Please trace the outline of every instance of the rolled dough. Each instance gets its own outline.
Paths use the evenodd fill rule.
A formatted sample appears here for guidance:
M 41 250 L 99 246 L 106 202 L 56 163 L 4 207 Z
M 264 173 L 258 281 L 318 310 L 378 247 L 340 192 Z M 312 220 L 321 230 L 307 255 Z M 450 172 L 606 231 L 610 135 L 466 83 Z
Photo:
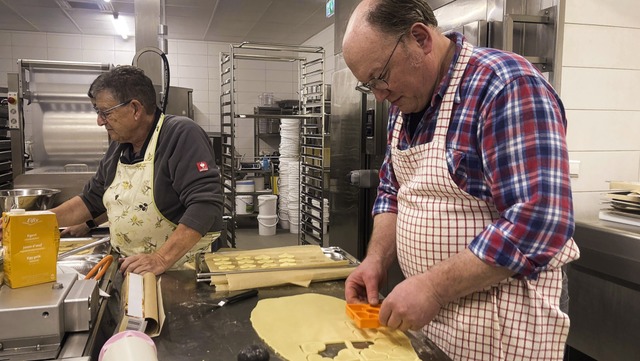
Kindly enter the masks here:
M 260 337 L 281 356 L 290 361 L 338 360 L 343 361 L 385 360 L 420 361 L 406 335 L 399 331 L 393 331 L 385 327 L 374 329 L 358 329 L 346 315 L 346 302 L 338 298 L 319 294 L 310 293 L 293 296 L 260 300 L 251 314 L 252 325 Z M 320 354 L 325 350 L 325 345 L 343 343 L 345 347 L 335 358 L 324 357 Z M 356 347 L 366 342 L 370 343 L 366 349 Z

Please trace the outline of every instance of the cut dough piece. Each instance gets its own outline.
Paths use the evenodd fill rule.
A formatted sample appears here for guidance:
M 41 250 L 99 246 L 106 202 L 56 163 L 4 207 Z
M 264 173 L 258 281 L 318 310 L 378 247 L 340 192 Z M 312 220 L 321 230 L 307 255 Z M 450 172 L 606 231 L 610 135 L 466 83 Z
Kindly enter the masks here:
M 327 348 L 326 347 L 325 343 L 319 342 L 309 342 L 311 343 L 301 344 L 300 347 L 301 347 L 303 352 L 307 353 L 316 353 L 316 354 L 325 350 Z
M 371 342 L 371 349 L 359 349 L 351 348 L 342 355 L 338 354 L 333 360 L 351 360 L 354 353 L 362 360 L 381 358 L 392 360 L 411 361 L 419 361 L 419 357 L 414 351 L 409 339 L 400 331 L 392 331 L 386 328 L 371 329 L 364 332 L 355 332 L 351 321 L 345 313 L 346 302 L 338 298 L 319 294 L 310 293 L 293 296 L 260 300 L 251 314 L 251 322 L 258 335 L 283 358 L 289 360 L 332 360 L 312 351 L 321 349 L 317 344 L 325 345 L 340 342 L 347 344 L 357 342 Z M 378 343 L 382 343 L 387 347 L 373 347 Z M 396 357 L 402 355 L 401 360 Z M 387 353 L 382 352 L 385 348 Z
M 250 259 L 245 259 L 241 260 L 237 260 L 237 262 L 239 265 L 246 264 L 254 264 L 254 261 Z
M 233 263 L 230 261 L 214 261 L 214 264 L 217 265 L 229 265 Z
M 338 355 L 332 360 L 339 361 L 360 361 L 360 359 L 358 355 L 358 352 L 353 350 L 347 349 L 343 349 L 338 352 Z

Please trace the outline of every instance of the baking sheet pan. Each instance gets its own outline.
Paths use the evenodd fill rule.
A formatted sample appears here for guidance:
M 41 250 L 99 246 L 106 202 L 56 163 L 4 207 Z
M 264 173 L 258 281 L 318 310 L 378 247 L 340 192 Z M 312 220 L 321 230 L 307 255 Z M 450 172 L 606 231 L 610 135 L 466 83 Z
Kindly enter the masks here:
M 198 282 L 211 282 L 211 278 L 212 276 L 236 273 L 252 273 L 276 271 L 282 271 L 282 268 L 251 269 L 245 270 L 229 270 L 214 272 L 210 271 L 205 261 L 205 253 L 199 253 L 196 257 L 196 278 Z M 336 261 L 347 261 L 346 267 L 355 267 L 361 263 L 354 257 L 339 247 L 321 247 L 322 252 L 326 258 Z M 300 270 L 309 268 L 309 266 L 300 265 L 300 266 L 287 267 L 286 270 Z M 224 255 L 225 253 L 236 252 L 238 251 L 237 250 L 223 251 L 214 252 L 218 255 Z M 339 266 L 345 267 L 344 263 Z

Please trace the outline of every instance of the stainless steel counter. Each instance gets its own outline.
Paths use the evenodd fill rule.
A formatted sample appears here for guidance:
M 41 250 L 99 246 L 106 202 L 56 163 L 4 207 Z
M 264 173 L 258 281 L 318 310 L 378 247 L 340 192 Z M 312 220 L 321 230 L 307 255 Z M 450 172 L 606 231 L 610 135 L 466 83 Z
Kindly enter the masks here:
M 640 228 L 612 222 L 589 219 L 576 222 L 574 238 L 580 249 L 581 255 L 580 259 L 570 264 L 567 269 L 570 300 L 569 313 L 571 320 L 571 326 L 568 341 L 569 346 L 597 360 L 619 360 L 636 359 L 640 351 L 640 275 Z
M 161 283 L 166 320 L 160 336 L 154 338 L 160 361 L 169 360 L 236 360 L 238 352 L 250 345 L 265 345 L 251 326 L 250 315 L 259 299 L 288 296 L 304 293 L 319 293 L 344 298 L 344 281 L 313 283 L 309 288 L 286 286 L 260 289 L 258 298 L 247 299 L 212 311 L 212 305 L 229 293 L 214 293 L 214 288 L 204 283 L 195 283 L 195 273 L 191 271 L 171 271 L 161 276 Z M 434 361 L 450 360 L 427 339 L 412 340 L 421 359 Z M 271 351 L 271 360 L 283 360 Z

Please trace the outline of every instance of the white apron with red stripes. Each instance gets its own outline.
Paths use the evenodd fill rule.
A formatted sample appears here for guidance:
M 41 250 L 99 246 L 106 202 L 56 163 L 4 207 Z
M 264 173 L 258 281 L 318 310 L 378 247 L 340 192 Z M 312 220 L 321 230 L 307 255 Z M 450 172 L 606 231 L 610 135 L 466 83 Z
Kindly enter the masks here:
M 578 250 L 572 238 L 549 265 L 549 270 L 542 272 L 536 281 L 509 279 L 445 305 L 434 320 L 422 330 L 454 360 L 562 360 L 569 324 L 568 316 L 559 310 L 559 301 L 562 285 L 562 273 L 560 266 L 578 258 Z M 446 162 L 446 136 L 459 83 L 472 51 L 472 46 L 465 43 L 457 62 L 448 88 L 440 107 L 433 141 L 405 150 L 398 150 L 398 137 L 403 123 L 401 114 L 393 130 L 392 144 L 392 158 L 395 174 L 400 186 L 398 193 L 397 249 L 399 262 L 406 277 L 422 273 L 435 264 L 465 250 L 472 239 L 499 216 L 493 205 L 461 190 L 451 178 Z

